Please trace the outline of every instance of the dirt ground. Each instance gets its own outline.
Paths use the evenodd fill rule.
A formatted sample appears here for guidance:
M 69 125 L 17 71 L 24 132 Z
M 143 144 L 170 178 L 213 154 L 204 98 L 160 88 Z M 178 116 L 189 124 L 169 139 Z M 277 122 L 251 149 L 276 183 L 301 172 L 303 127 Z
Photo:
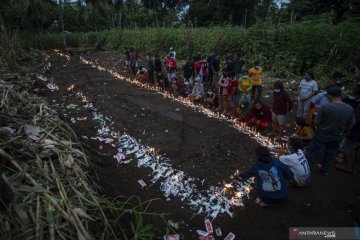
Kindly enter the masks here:
M 66 106 L 71 103 L 78 104 L 81 99 L 69 95 L 66 88 L 73 84 L 87 96 L 90 102 L 104 114 L 112 118 L 114 128 L 141 140 L 142 144 L 153 147 L 170 158 L 174 167 L 184 171 L 190 176 L 205 179 L 204 188 L 211 185 L 220 186 L 224 180 L 229 182 L 229 177 L 237 169 L 241 171 L 254 162 L 254 149 L 259 145 L 254 140 L 241 133 L 222 121 L 209 118 L 202 114 L 153 92 L 142 90 L 129 83 L 115 78 L 109 74 L 82 63 L 79 59 L 80 55 L 97 62 L 104 67 L 116 70 L 121 74 L 128 75 L 123 63 L 119 59 L 118 54 L 106 52 L 96 52 L 89 55 L 85 53 L 75 53 L 68 61 L 63 57 L 51 53 L 50 61 L 52 66 L 47 74 L 59 87 L 58 91 L 50 92 L 39 80 L 37 93 L 44 96 L 51 105 L 57 106 L 60 114 L 73 128 L 78 136 L 95 136 L 95 126 L 91 119 L 91 111 L 82 110 L 76 114 L 89 118 L 83 122 L 70 123 L 70 112 L 61 106 Z M 314 170 L 311 185 L 303 189 L 290 189 L 288 201 L 284 205 L 262 210 L 255 202 L 255 197 L 251 193 L 251 198 L 245 202 L 245 207 L 234 208 L 234 218 L 221 214 L 213 221 L 213 227 L 221 227 L 223 234 L 233 232 L 237 239 L 288 239 L 288 227 L 299 227 L 334 226 L 338 227 L 353 226 L 354 219 L 360 217 L 360 174 L 349 175 L 334 169 L 330 177 L 324 177 Z M 98 177 L 98 181 L 106 196 L 120 196 L 129 197 L 137 194 L 142 200 L 159 199 L 152 203 L 151 210 L 169 213 L 168 218 L 175 222 L 183 222 L 178 231 L 182 239 L 199 239 L 196 230 L 204 230 L 204 214 L 197 215 L 188 205 L 175 198 L 165 199 L 158 183 L 142 189 L 137 182 L 140 178 L 150 183 L 150 169 L 136 167 L 135 161 L 125 165 L 118 166 L 113 156 L 116 152 L 110 148 L 99 149 L 99 142 L 89 139 L 83 139 L 84 144 L 88 146 L 88 153 L 95 163 L 94 169 Z M 156 225 L 159 240 L 164 234 L 164 226 Z

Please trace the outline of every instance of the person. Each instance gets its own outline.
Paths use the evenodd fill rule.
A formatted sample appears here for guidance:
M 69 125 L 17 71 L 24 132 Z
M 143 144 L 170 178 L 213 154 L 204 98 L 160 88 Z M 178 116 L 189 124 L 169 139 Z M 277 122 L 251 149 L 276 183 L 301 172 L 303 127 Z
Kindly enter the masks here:
M 336 169 L 349 173 L 355 173 L 355 169 L 356 161 L 359 158 L 360 154 L 360 104 L 358 104 L 355 113 L 355 124 L 350 131 L 349 134 L 346 135 L 344 144 L 341 150 L 341 151 L 343 155 L 343 162 L 336 165 Z
M 176 78 L 170 83 L 172 84 L 170 89 L 169 92 L 170 93 L 176 95 L 181 95 L 185 97 L 189 95 L 189 91 L 186 88 L 183 82 L 181 81 L 177 78 Z
M 298 139 L 302 141 L 303 146 L 308 147 L 312 138 L 313 138 L 315 133 L 313 127 L 312 127 L 308 124 L 307 123 L 306 119 L 302 118 L 298 118 L 296 119 L 297 131 L 290 137 L 293 138 Z
M 208 81 L 210 84 L 211 85 L 213 81 L 214 75 L 214 67 L 215 59 L 216 55 L 215 57 L 215 52 L 212 52 L 212 53 L 208 55 L 207 59 L 208 69 L 208 73 L 209 77 Z
M 260 207 L 267 207 L 276 204 L 280 204 L 284 202 L 288 197 L 288 189 L 286 180 L 292 180 L 294 175 L 290 169 L 284 164 L 280 161 L 271 158 L 270 152 L 268 148 L 263 146 L 260 146 L 255 149 L 257 160 L 248 170 L 241 173 L 239 175 L 240 178 L 246 178 L 255 177 L 255 189 L 257 194 L 260 199 Z
M 193 79 L 192 81 L 193 77 L 194 70 L 193 67 L 194 65 L 187 57 L 185 65 L 183 66 L 184 76 L 184 84 L 186 85 L 190 85 L 188 84 L 192 85 L 193 83 Z
M 259 62 L 255 62 L 255 66 L 249 70 L 249 75 L 252 79 L 253 84 L 252 91 L 252 96 L 254 101 L 260 98 L 262 91 L 262 81 L 261 76 L 263 72 Z
M 125 67 L 129 69 L 130 67 L 130 50 L 127 48 L 125 51 Z
M 278 139 L 281 139 L 281 135 L 283 131 L 286 121 L 286 116 L 288 112 L 291 112 L 293 105 L 292 101 L 290 97 L 286 91 L 284 89 L 283 82 L 279 80 L 279 81 L 274 82 L 273 86 L 274 86 L 273 100 L 272 113 L 272 123 L 273 121 L 272 131 L 271 135 L 277 135 Z
M 138 67 L 137 57 L 137 53 L 136 53 L 134 48 L 131 48 L 130 53 L 130 68 L 132 71 L 135 78 L 137 72 L 136 68 Z
M 341 101 L 341 89 L 338 87 L 332 87 L 327 90 L 327 94 L 330 102 L 322 107 L 315 118 L 314 123 L 317 127 L 315 134 L 310 144 L 307 157 L 311 169 L 314 164 L 315 159 L 320 149 L 325 145 L 325 151 L 320 168 L 320 172 L 324 175 L 328 176 L 330 173 L 330 169 L 332 161 L 338 149 L 340 142 L 342 141 L 344 132 L 348 130 L 353 125 L 354 113 L 353 108 Z
M 316 93 L 318 91 L 318 87 L 313 75 L 312 71 L 308 71 L 304 76 L 304 79 L 302 79 L 299 85 L 298 107 L 297 112 L 297 117 L 300 118 L 300 117 L 306 119 L 310 108 L 310 103 L 312 99 L 312 98 Z
M 156 84 L 159 85 L 159 81 L 158 76 L 162 76 L 162 63 L 160 58 L 158 54 L 155 55 L 154 65 L 154 69 L 156 77 L 156 82 L 157 80 Z
M 284 155 L 279 157 L 279 160 L 290 168 L 294 175 L 294 185 L 302 187 L 308 185 L 310 181 L 310 170 L 308 162 L 304 154 L 302 141 L 300 139 L 292 138 L 294 139 L 290 139 L 289 146 L 290 155 Z
M 167 81 L 166 83 L 165 78 L 164 76 L 160 71 L 158 74 L 157 72 L 157 78 L 156 76 L 157 81 L 157 84 L 158 88 L 162 90 L 163 91 L 165 91 L 165 89 L 167 86 Z
M 194 58 L 194 65 L 193 70 L 194 68 L 193 79 L 194 79 L 198 77 L 201 69 L 200 61 L 200 57 L 196 55 Z
M 240 105 L 241 109 L 247 108 L 250 104 L 251 98 L 250 92 L 252 88 L 252 80 L 248 75 L 248 70 L 244 69 L 243 71 L 243 75 L 241 77 L 238 81 L 238 88 L 240 101 Z
M 343 83 L 342 81 L 343 75 L 341 71 L 340 70 L 336 70 L 333 74 L 331 78 L 331 84 L 334 84 L 341 88 L 343 87 Z
M 351 106 L 354 110 L 355 111 L 360 102 L 360 84 L 358 84 L 354 87 L 353 88 L 351 94 L 347 96 L 342 99 L 343 102 L 346 103 Z
M 195 78 L 195 83 L 193 87 L 192 91 L 189 95 L 188 98 L 189 96 L 190 101 L 195 102 L 200 101 L 204 96 L 205 95 L 203 83 L 201 82 L 200 78 Z
M 148 80 L 148 72 L 146 68 L 142 66 L 140 66 L 137 73 L 135 77 L 135 80 L 139 81 L 144 83 L 145 82 Z
M 229 96 L 230 108 L 232 109 L 231 114 L 234 118 L 235 117 L 238 111 L 239 104 L 238 93 L 238 81 L 234 73 L 230 73 L 229 90 Z
M 324 91 L 317 93 L 310 101 L 310 103 L 309 112 L 308 112 L 306 121 L 307 123 L 308 124 L 312 126 L 313 124 L 314 119 L 320 108 L 328 103 L 330 103 L 329 102 L 326 91 Z
M 204 55 L 201 59 L 200 64 L 199 72 L 198 73 L 199 78 L 200 76 L 200 81 L 204 84 L 206 84 L 208 81 L 208 66 Z
M 233 55 L 229 53 L 228 52 L 226 59 L 226 71 L 230 73 L 230 72 L 234 72 L 234 66 Z
M 261 102 L 260 100 L 256 100 L 253 106 L 250 110 L 246 118 L 246 123 L 249 125 L 254 126 L 259 129 L 267 129 L 269 126 L 271 118 L 271 112 L 269 107 Z
M 166 68 L 168 80 L 171 85 L 171 81 L 176 78 L 177 64 L 176 59 L 175 61 L 174 54 L 172 53 L 170 53 L 169 57 L 166 56 L 164 63 L 164 64 Z
M 154 78 L 155 64 L 155 57 L 151 54 L 149 54 L 148 57 L 148 69 L 147 67 L 148 72 L 148 76 L 150 83 L 154 84 L 155 82 Z
M 234 71 L 236 79 L 239 79 L 240 78 L 242 73 L 243 67 L 245 65 L 245 61 L 240 58 L 240 53 L 237 53 L 234 60 Z
M 229 81 L 228 74 L 225 68 L 222 71 L 223 74 L 222 75 L 217 83 L 218 90 L 219 104 L 218 108 L 214 110 L 217 111 L 221 111 L 222 107 L 224 107 L 223 112 L 221 113 L 225 114 L 227 111 L 228 99 L 228 95 Z
M 220 55 L 217 53 L 215 53 L 215 56 L 213 64 L 214 75 L 213 79 L 218 79 L 220 68 Z
M 215 90 L 211 88 L 212 89 L 209 89 L 205 96 L 204 100 L 206 105 L 208 105 L 208 107 L 217 107 L 218 105 L 218 100 Z
M 169 50 L 169 56 L 172 55 L 173 55 L 173 58 L 176 59 L 176 52 L 173 47 L 170 47 Z

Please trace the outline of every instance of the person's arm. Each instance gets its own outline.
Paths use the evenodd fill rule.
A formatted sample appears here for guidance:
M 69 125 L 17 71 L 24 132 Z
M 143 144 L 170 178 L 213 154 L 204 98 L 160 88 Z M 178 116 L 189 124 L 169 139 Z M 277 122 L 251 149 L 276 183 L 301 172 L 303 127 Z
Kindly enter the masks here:
M 293 102 L 288 93 L 286 91 L 285 93 L 285 101 L 287 102 L 288 106 L 288 111 L 291 112 L 293 106 Z
M 255 111 L 255 109 L 253 106 L 247 115 L 246 118 L 246 122 L 247 122 L 252 119 Z
M 285 179 L 288 180 L 290 180 L 294 178 L 294 174 L 293 173 L 288 166 L 280 161 L 275 162 L 277 163 L 277 164 L 280 168 L 281 169 Z
M 323 106 L 322 106 L 319 111 L 314 120 L 314 125 L 317 126 L 320 124 L 323 118 L 325 113 L 324 112 L 326 111 L 325 106 L 327 105 Z
M 257 167 L 255 164 L 253 165 L 247 170 L 239 174 L 239 177 L 242 178 L 247 178 L 254 177 L 256 173 Z
M 271 113 L 270 108 L 264 105 L 263 108 L 264 106 L 264 113 L 265 117 L 264 115 L 264 120 L 269 121 L 270 123 L 271 119 Z
M 248 78 L 249 80 L 249 86 L 247 90 L 246 91 L 250 92 L 252 90 L 253 84 L 252 78 Z
M 308 100 L 309 99 L 313 96 L 316 95 L 317 91 L 318 91 L 318 87 L 316 81 L 315 84 L 313 88 L 313 89 L 310 94 L 304 97 L 304 100 Z

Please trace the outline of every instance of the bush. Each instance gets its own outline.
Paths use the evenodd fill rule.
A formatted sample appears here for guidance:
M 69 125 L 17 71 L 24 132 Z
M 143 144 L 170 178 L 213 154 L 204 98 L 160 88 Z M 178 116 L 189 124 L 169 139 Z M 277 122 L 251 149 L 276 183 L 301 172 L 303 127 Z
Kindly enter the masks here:
M 245 29 L 241 27 L 229 26 L 205 28 L 150 28 L 115 30 L 100 32 L 74 33 L 67 36 L 68 46 L 73 47 L 104 47 L 109 50 L 122 50 L 127 47 L 133 47 L 140 52 L 165 53 L 170 46 L 176 49 L 179 58 L 184 58 L 196 52 L 208 53 L 215 50 L 221 54 L 240 52 L 251 64 L 255 61 L 260 61 L 266 71 L 278 77 L 290 77 L 301 74 L 310 68 L 314 69 L 318 79 L 327 80 L 332 73 L 333 69 L 341 69 L 347 74 L 357 74 L 357 65 L 360 61 L 360 23 L 352 22 L 344 22 L 335 26 L 322 22 L 307 21 L 293 25 L 264 23 Z M 36 34 L 26 38 L 23 45 L 41 47 L 45 49 L 62 47 L 62 35 L 50 33 L 44 34 L 39 38 Z

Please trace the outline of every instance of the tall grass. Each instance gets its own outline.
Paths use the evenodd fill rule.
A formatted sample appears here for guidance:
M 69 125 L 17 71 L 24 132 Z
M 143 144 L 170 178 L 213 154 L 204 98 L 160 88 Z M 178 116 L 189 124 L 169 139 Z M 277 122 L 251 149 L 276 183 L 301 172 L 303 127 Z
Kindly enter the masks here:
M 214 51 L 224 54 L 228 52 L 239 52 L 251 63 L 259 60 L 267 71 L 278 77 L 290 77 L 297 75 L 310 68 L 323 78 L 328 78 L 332 71 L 338 69 L 348 74 L 353 75 L 359 73 L 358 64 L 360 60 L 360 23 L 346 22 L 334 26 L 326 23 L 306 22 L 293 25 L 259 24 L 246 29 L 239 27 L 229 26 L 205 28 L 159 28 L 129 29 L 98 32 L 76 33 L 67 36 L 68 46 L 73 47 L 83 47 L 87 48 L 102 47 L 108 50 L 122 51 L 127 47 L 133 47 L 140 52 L 164 53 L 171 46 L 177 50 L 179 58 L 185 58 L 195 52 L 207 53 Z M 36 35 L 29 36 L 23 42 L 24 46 L 39 47 L 39 40 L 43 49 L 58 48 L 62 47 L 61 35 L 51 33 L 42 35 L 40 40 Z

